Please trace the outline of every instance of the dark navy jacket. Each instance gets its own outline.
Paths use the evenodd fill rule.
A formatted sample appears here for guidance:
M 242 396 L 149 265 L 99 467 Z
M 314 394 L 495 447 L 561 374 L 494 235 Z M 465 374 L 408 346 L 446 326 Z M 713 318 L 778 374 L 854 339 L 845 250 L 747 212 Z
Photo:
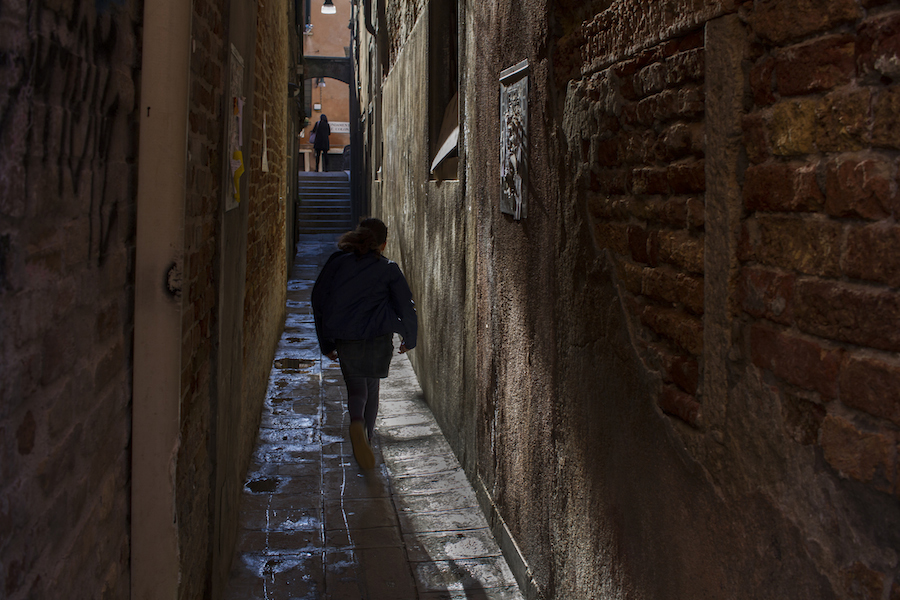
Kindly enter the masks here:
M 331 256 L 320 273 L 313 288 L 311 300 L 320 347 L 323 355 L 335 350 L 335 339 L 355 340 L 368 339 L 396 332 L 403 336 L 403 342 L 409 350 L 414 348 L 417 341 L 417 317 L 409 286 L 398 265 L 374 252 L 370 252 L 360 257 L 351 252 L 338 251 Z

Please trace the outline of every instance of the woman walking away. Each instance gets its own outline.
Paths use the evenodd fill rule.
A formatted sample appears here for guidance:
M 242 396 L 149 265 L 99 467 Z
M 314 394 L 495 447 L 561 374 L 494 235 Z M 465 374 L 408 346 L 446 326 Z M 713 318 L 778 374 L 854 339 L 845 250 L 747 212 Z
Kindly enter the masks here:
M 315 151 L 316 172 L 319 171 L 320 154 L 322 158 L 323 171 L 328 172 L 328 152 L 330 149 L 330 128 L 326 114 L 322 114 L 319 121 L 315 123 L 312 132 L 315 136 L 313 147 Z
M 387 241 L 387 228 L 381 220 L 368 217 L 355 230 L 345 233 L 338 242 L 339 250 L 330 257 L 317 278 L 311 297 L 317 334 L 321 352 L 333 360 L 338 358 L 347 388 L 347 404 L 351 422 L 349 430 L 355 458 L 363 469 L 373 468 L 375 461 L 370 445 L 378 412 L 380 379 L 387 377 L 393 350 L 393 332 L 402 336 L 399 354 L 415 348 L 417 337 L 417 317 L 409 286 L 398 265 L 382 256 Z

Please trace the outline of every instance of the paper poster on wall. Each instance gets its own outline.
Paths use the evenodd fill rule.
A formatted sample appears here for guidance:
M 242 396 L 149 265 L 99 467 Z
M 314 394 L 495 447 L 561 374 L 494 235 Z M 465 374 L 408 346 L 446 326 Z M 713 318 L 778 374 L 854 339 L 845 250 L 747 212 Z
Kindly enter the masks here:
M 226 186 L 229 192 L 225 194 L 226 204 L 226 211 L 237 207 L 241 199 L 241 180 L 245 169 L 242 151 L 243 143 L 243 113 L 245 100 L 243 93 L 244 66 L 242 57 L 235 46 L 231 45 L 230 77 L 229 82 L 229 95 L 231 99 L 231 110 L 227 111 L 226 138 L 228 142 L 228 174 Z

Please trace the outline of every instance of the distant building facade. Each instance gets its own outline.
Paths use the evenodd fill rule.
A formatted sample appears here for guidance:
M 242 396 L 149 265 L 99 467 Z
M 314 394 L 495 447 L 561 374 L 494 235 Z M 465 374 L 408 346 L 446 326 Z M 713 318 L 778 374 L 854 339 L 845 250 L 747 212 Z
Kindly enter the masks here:
M 346 82 L 334 77 L 338 70 L 328 64 L 316 69 L 307 68 L 307 75 L 315 75 L 306 79 L 305 111 L 309 118 L 307 126 L 301 131 L 300 150 L 302 157 L 301 170 L 311 171 L 315 169 L 315 157 L 310 138 L 313 127 L 323 114 L 327 116 L 331 127 L 329 161 L 329 170 L 344 170 L 343 149 L 350 144 L 350 73 L 349 64 L 350 30 L 348 26 L 354 9 L 351 0 L 334 0 L 333 5 L 336 13 L 322 14 L 322 0 L 314 0 L 311 5 L 304 36 L 304 56 L 312 65 L 315 60 L 342 59 L 347 62 L 342 72 L 347 78 Z

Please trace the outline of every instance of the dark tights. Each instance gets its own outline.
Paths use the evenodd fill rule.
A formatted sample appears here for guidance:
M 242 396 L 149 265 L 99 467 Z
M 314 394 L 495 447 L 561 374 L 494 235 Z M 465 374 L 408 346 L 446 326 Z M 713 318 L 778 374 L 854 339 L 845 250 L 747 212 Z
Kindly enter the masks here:
M 380 379 L 363 377 L 345 377 L 348 394 L 347 403 L 351 421 L 364 420 L 370 440 L 373 435 L 379 404 L 379 395 Z
M 319 170 L 320 156 L 322 161 L 323 171 L 328 172 L 328 152 L 323 150 L 315 150 L 315 171 L 318 172 Z

